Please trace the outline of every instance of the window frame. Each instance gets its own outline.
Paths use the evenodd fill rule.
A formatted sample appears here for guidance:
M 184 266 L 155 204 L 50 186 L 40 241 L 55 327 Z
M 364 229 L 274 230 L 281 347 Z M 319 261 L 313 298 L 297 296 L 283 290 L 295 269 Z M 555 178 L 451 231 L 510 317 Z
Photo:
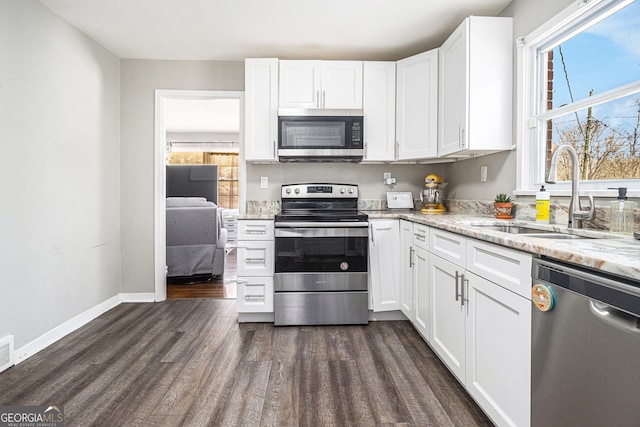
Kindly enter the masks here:
M 536 132 L 537 127 L 544 124 L 547 120 L 585 108 L 589 105 L 599 104 L 626 96 L 640 90 L 640 81 L 617 87 L 597 95 L 548 111 L 538 111 L 544 102 L 541 97 L 546 92 L 541 88 L 547 65 L 539 60 L 539 51 L 543 49 L 547 50 L 580 33 L 587 27 L 597 23 L 635 1 L 633 0 L 577 0 L 530 34 L 516 39 L 517 53 L 517 102 L 516 106 L 517 148 L 517 171 L 516 195 L 534 195 L 543 183 L 552 196 L 568 196 L 571 192 L 571 182 L 560 182 L 556 184 L 544 184 L 544 175 L 546 159 L 546 146 L 542 132 Z M 587 194 L 604 197 L 615 197 L 618 191 L 607 189 L 611 187 L 627 186 L 629 197 L 640 197 L 640 179 L 617 180 L 581 181 L 581 189 Z

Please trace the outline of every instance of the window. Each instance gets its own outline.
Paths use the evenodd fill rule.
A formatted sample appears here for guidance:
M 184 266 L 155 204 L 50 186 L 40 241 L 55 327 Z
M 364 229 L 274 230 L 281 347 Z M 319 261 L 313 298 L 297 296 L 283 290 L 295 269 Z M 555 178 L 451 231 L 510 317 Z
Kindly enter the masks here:
M 627 186 L 636 195 L 640 195 L 640 22 L 640 0 L 583 0 L 575 3 L 532 34 L 518 41 L 518 67 L 520 104 L 518 110 L 519 142 L 518 166 L 520 171 L 518 189 L 523 194 L 536 190 L 545 181 L 552 152 L 560 145 L 569 144 L 576 150 L 579 160 L 578 168 L 581 184 L 595 194 L 605 195 L 608 187 Z M 559 158 L 557 179 L 559 184 L 551 186 L 552 192 L 559 194 L 568 189 L 572 165 L 566 154 Z

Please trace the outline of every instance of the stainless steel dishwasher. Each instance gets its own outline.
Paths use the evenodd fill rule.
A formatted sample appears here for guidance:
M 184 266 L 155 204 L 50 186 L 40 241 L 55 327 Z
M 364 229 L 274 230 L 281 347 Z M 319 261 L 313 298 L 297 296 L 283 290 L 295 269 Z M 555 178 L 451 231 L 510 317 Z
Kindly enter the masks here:
M 532 426 L 640 426 L 640 420 L 640 282 L 546 259 L 534 259 L 532 267 L 532 301 L 535 306 L 532 313 Z

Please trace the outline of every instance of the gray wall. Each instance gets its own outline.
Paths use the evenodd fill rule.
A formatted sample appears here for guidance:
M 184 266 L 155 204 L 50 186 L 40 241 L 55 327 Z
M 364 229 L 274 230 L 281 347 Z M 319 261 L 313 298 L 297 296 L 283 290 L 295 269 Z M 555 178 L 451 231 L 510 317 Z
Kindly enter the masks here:
M 342 163 L 283 163 L 270 165 L 247 165 L 247 181 L 246 186 L 247 200 L 280 200 L 280 185 L 301 182 L 321 182 L 354 183 L 359 185 L 361 199 L 386 199 L 386 191 L 412 191 L 416 199 L 424 183 L 424 179 L 426 175 L 433 173 L 443 176 L 444 172 L 444 166 L 440 164 L 434 165 L 369 165 Z M 397 179 L 397 184 L 391 188 L 383 184 L 383 172 L 391 172 L 392 176 Z M 269 189 L 260 189 L 260 176 L 267 176 L 269 180 Z
M 122 258 L 122 292 L 154 292 L 154 127 L 154 109 L 155 89 L 162 89 L 240 91 L 244 90 L 244 62 L 210 61 L 166 61 L 123 59 L 121 63 L 121 188 Z
M 2 262 L 2 283 L 0 287 L 0 337 L 14 333 L 17 349 L 81 313 L 120 293 L 120 230 L 119 83 L 119 59 L 101 47 L 35 0 L 10 1 L 2 0 L 0 5 L 0 139 L 3 151 L 0 156 L 0 195 L 0 250 Z
M 496 194 L 502 192 L 510 194 L 516 187 L 516 152 L 512 151 L 448 164 L 445 168 L 447 178 L 450 184 L 447 188 L 447 197 L 458 199 L 493 200 Z M 515 38 L 526 35 L 571 4 L 574 0 L 513 0 L 511 4 L 504 9 L 500 16 L 513 16 L 514 40 L 514 102 L 516 84 L 518 77 L 515 72 L 516 66 L 516 59 Z M 488 166 L 487 182 L 480 182 L 480 170 L 481 166 Z M 515 110 L 514 108 L 513 119 L 513 140 L 515 144 L 517 127 Z

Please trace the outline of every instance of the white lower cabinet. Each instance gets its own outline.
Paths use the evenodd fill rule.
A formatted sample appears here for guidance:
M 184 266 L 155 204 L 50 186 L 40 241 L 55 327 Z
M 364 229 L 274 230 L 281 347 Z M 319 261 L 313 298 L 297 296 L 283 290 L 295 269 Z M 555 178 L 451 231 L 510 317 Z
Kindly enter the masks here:
M 395 219 L 390 220 L 384 219 L 371 219 L 369 223 L 369 268 L 370 288 L 372 300 L 372 307 L 374 312 L 400 310 L 399 295 L 400 291 L 399 268 L 398 256 L 399 250 L 399 220 Z
M 426 341 L 430 341 L 429 334 L 429 254 L 428 250 L 429 234 L 429 227 L 419 224 L 415 224 L 406 220 L 400 220 L 400 252 L 401 256 L 400 263 L 400 309 Z
M 431 253 L 429 276 L 431 287 L 430 345 L 457 378 L 464 384 L 465 360 L 465 307 L 461 304 L 460 295 L 460 274 L 465 269 Z
M 530 280 L 526 265 L 530 265 L 530 256 L 523 253 L 439 230 L 432 230 L 429 271 L 430 289 L 430 344 L 441 359 L 498 426 L 530 426 L 531 301 L 510 289 L 513 282 L 524 283 Z M 507 272 L 501 274 L 504 280 L 491 281 L 471 272 L 470 268 L 481 271 L 476 258 L 469 257 L 480 249 L 486 260 L 479 265 L 493 264 L 493 272 L 499 271 L 500 263 L 515 266 L 508 271 L 519 272 L 512 275 Z
M 400 282 L 399 296 L 400 302 L 400 310 L 411 322 L 415 322 L 414 297 L 414 270 L 413 265 L 414 261 L 413 234 L 414 223 L 406 220 L 400 220 L 400 260 L 399 264 Z
M 414 309 L 415 317 L 413 321 L 414 326 L 427 342 L 430 342 L 430 321 L 429 316 L 430 310 L 429 279 L 429 269 L 430 257 L 428 251 L 419 247 L 415 247 L 413 255 L 413 272 L 414 294 Z
M 243 321 L 243 314 L 273 313 L 274 289 L 273 285 L 274 263 L 274 232 L 273 221 L 257 220 L 238 220 L 237 266 L 237 291 L 236 308 L 239 315 L 239 321 Z M 244 321 L 256 320 L 254 317 Z
M 471 395 L 499 426 L 530 426 L 530 407 L 531 301 L 474 274 L 467 272 L 464 278 L 468 280 L 468 293 L 466 331 L 466 354 L 465 385 Z

